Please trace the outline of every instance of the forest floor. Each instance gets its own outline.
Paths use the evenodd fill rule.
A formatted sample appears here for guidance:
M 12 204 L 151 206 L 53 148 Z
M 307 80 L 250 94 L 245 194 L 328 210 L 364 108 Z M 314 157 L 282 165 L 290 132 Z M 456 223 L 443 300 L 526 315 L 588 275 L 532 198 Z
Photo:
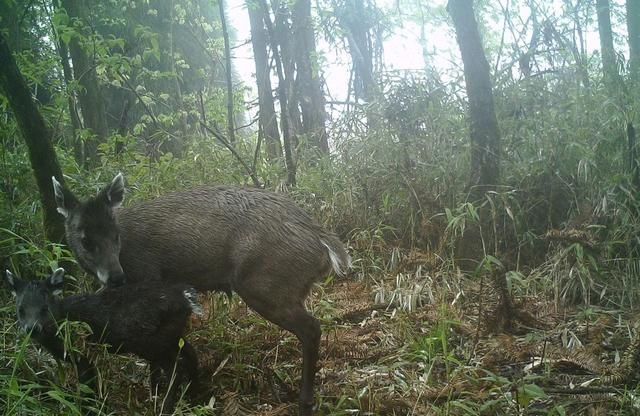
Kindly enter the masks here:
M 318 414 L 334 415 L 533 414 L 640 414 L 640 400 L 630 388 L 636 377 L 639 349 L 632 316 L 621 311 L 593 308 L 558 308 L 552 300 L 533 297 L 515 299 L 511 327 L 505 327 L 496 292 L 488 281 L 465 278 L 462 274 L 440 271 L 424 272 L 420 266 L 417 274 L 392 273 L 373 279 L 344 279 L 324 284 L 315 289 L 308 305 L 324 324 L 316 386 Z M 198 352 L 202 369 L 201 387 L 190 404 L 207 404 L 212 414 L 235 415 L 295 415 L 301 367 L 300 345 L 295 337 L 258 317 L 235 296 L 231 299 L 221 295 L 204 295 L 205 316 L 194 319 L 190 340 Z M 408 279 L 415 306 L 407 311 L 407 295 L 401 296 L 397 288 Z
M 465 277 L 461 273 L 428 268 L 419 265 L 417 269 L 382 272 L 376 277 L 346 278 L 317 285 L 307 305 L 322 323 L 323 330 L 316 386 L 317 413 L 324 415 L 456 415 L 589 414 L 640 414 L 640 399 L 637 395 L 637 366 L 640 356 L 634 318 L 629 312 L 594 308 L 558 308 L 553 300 L 531 296 L 514 299 L 511 327 L 505 326 L 497 295 L 489 280 Z M 204 315 L 193 319 L 188 339 L 198 352 L 201 369 L 198 390 L 181 403 L 177 414 L 248 415 L 296 415 L 298 387 L 302 362 L 299 342 L 295 337 L 251 312 L 236 295 L 201 294 Z M 148 367 L 134 358 L 109 355 L 101 365 L 107 409 L 114 414 L 153 414 L 147 379 Z M 411 288 L 403 293 L 399 288 L 404 286 Z

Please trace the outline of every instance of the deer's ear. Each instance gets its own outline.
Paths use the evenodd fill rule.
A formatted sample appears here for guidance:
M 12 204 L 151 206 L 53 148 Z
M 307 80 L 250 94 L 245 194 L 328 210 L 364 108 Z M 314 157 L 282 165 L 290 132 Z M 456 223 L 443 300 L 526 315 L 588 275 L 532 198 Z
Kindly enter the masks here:
M 52 175 L 52 184 L 54 189 L 54 193 L 55 199 L 57 206 L 57 211 L 65 217 L 68 217 L 69 211 L 75 207 L 78 202 L 75 196 L 68 190 Z
M 125 186 L 124 183 L 124 178 L 122 173 L 118 173 L 114 178 L 109 186 L 105 189 L 106 193 L 106 197 L 108 202 L 112 208 L 119 207 L 122 203 L 124 199 Z
M 62 294 L 64 283 L 64 278 L 65 270 L 62 268 L 57 268 L 51 275 L 47 281 L 48 288 L 49 287 L 54 295 L 58 295 Z
M 5 271 L 6 277 L 6 279 L 13 296 L 15 297 L 22 287 L 24 283 L 21 279 L 15 276 L 8 270 Z

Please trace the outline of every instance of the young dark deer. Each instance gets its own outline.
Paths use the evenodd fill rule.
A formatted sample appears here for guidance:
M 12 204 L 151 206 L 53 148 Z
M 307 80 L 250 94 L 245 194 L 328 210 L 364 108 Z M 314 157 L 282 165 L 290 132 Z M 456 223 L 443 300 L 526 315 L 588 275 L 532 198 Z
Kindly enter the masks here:
M 238 293 L 248 306 L 270 321 L 295 334 L 302 344 L 303 366 L 300 396 L 300 415 L 311 415 L 314 404 L 313 385 L 319 351 L 321 331 L 318 321 L 305 310 L 304 302 L 314 282 L 332 271 L 339 275 L 343 275 L 351 262 L 343 245 L 335 235 L 322 229 L 309 215 L 284 195 L 258 189 L 228 187 L 224 186 L 203 187 L 167 195 L 126 208 L 120 208 L 124 195 L 124 178 L 119 174 L 96 196 L 82 203 L 53 177 L 53 183 L 58 210 L 65 218 L 67 241 L 81 265 L 106 285 L 122 284 L 124 276 L 131 282 L 160 277 L 168 284 L 176 279 L 194 286 L 199 291 L 215 290 Z
M 166 379 L 170 379 L 175 366 L 175 380 L 169 383 L 164 410 L 172 410 L 175 403 L 176 387 L 183 381 L 196 382 L 198 362 L 195 351 L 185 340 L 180 347 L 191 313 L 200 309 L 195 302 L 195 290 L 185 285 L 178 284 L 163 286 L 146 281 L 116 288 L 107 288 L 96 294 L 87 294 L 59 298 L 64 282 L 64 269 L 58 268 L 48 279 L 26 281 L 18 278 L 7 270 L 6 277 L 10 287 L 16 298 L 18 321 L 20 328 L 26 332 L 31 332 L 33 338 L 59 360 L 72 361 L 77 366 L 79 378 L 82 383 L 95 387 L 96 370 L 83 355 L 66 353 L 63 341 L 57 335 L 57 322 L 65 319 L 87 323 L 92 330 L 91 341 L 109 344 L 109 351 L 115 353 L 132 353 L 150 362 L 150 381 L 152 394 L 157 394 L 163 371 Z

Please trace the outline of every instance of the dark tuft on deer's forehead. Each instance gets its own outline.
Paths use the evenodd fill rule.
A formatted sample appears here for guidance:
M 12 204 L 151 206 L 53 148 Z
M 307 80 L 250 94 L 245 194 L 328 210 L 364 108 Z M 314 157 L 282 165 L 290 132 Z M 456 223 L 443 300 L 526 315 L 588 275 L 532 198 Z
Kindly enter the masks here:
M 83 204 L 80 217 L 80 228 L 93 232 L 107 232 L 115 226 L 115 217 L 112 208 L 105 203 L 103 198 L 99 196 L 90 199 Z
M 112 209 L 109 204 L 105 196 L 101 193 L 100 193 L 94 197 L 88 199 L 83 205 L 84 205 L 83 209 L 88 212 L 101 213 L 105 215 L 111 215 Z
M 39 288 L 44 287 L 44 280 L 29 280 L 26 286 L 26 289 L 30 290 L 34 290 Z

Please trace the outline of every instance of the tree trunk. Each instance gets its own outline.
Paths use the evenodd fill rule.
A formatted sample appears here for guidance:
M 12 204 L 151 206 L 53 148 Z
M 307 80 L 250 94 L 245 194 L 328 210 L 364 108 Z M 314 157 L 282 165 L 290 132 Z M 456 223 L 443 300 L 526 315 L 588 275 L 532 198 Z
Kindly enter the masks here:
M 218 0 L 219 10 L 224 43 L 225 59 L 225 70 L 227 94 L 227 131 L 230 144 L 234 145 L 236 140 L 235 138 L 234 115 L 233 89 L 232 76 L 232 71 L 230 49 L 229 35 L 227 29 L 224 2 L 223 0 Z
M 282 146 L 281 146 L 274 101 L 270 77 L 270 67 L 267 46 L 267 33 L 265 29 L 263 15 L 262 7 L 253 1 L 247 1 L 247 7 L 250 19 L 251 39 L 256 69 L 256 79 L 258 92 L 259 114 L 259 124 L 260 130 L 265 140 L 268 159 L 276 159 L 282 155 Z
M 374 53 L 370 30 L 371 29 L 372 13 L 370 8 L 366 8 L 363 0 L 346 0 L 343 8 L 339 13 L 338 18 L 346 38 L 353 67 L 353 90 L 356 101 L 362 97 L 368 104 L 366 108 L 367 127 L 372 130 L 377 130 L 379 116 L 376 112 L 374 106 L 369 104 L 374 103 L 378 94 L 378 88 L 374 81 Z
M 368 101 L 374 100 L 375 85 L 373 79 L 373 54 L 372 47 L 369 36 L 369 29 L 367 19 L 368 12 L 365 9 L 363 0 L 347 0 L 345 12 L 341 19 L 342 25 L 346 30 L 347 39 L 356 77 L 355 86 L 354 90 L 356 94 L 356 98 L 361 95 Z
M 449 0 L 447 10 L 453 21 L 462 58 L 469 108 L 471 152 L 471 159 L 469 187 L 471 200 L 476 201 L 482 200 L 488 191 L 494 188 L 499 180 L 500 138 L 493 100 L 490 68 L 484 52 L 473 8 L 473 0 Z M 489 254 L 498 255 L 494 250 L 497 246 L 497 235 L 488 235 L 482 230 L 488 230 L 491 234 L 491 214 L 486 206 L 479 208 L 480 221 L 467 228 L 457 248 L 458 266 L 465 270 L 474 270 L 479 261 Z
M 293 149 L 288 108 L 288 94 L 286 80 L 284 74 L 284 68 L 277 42 L 275 40 L 275 31 L 268 10 L 268 6 L 265 0 L 258 0 L 261 6 L 263 17 L 271 43 L 278 79 L 278 96 L 281 111 L 280 118 L 284 149 L 286 169 L 287 171 L 287 185 L 292 186 L 296 186 L 296 165 L 293 155 Z
M 311 0 L 298 0 L 293 4 L 292 17 L 292 31 L 295 48 L 295 56 L 297 71 L 296 86 L 297 96 L 302 110 L 303 132 L 309 134 L 312 144 L 322 155 L 329 155 L 329 150 L 325 125 L 326 118 L 325 107 L 325 100 L 320 81 L 313 24 L 311 17 Z
M 626 0 L 626 9 L 627 17 L 626 15 L 628 33 L 629 37 L 628 41 L 630 52 L 630 57 L 629 61 L 631 76 L 636 88 L 640 82 L 640 2 L 637 0 Z
M 79 103 L 85 128 L 90 129 L 96 136 L 95 140 L 91 139 L 86 142 L 84 155 L 93 166 L 97 163 L 97 144 L 104 142 L 108 134 L 105 107 L 95 68 L 95 62 L 83 48 L 76 37 L 72 37 L 69 44 L 69 49 L 73 64 L 74 77 L 82 87 L 78 94 Z M 70 18 L 78 20 L 84 28 L 87 24 L 87 4 L 81 0 L 62 0 L 62 4 Z M 90 32 L 82 34 L 89 36 Z
M 292 39 L 292 31 L 289 22 L 291 19 L 291 14 L 287 4 L 283 2 L 275 1 L 272 6 L 276 9 L 274 11 L 273 36 L 270 36 L 272 51 L 279 51 L 280 61 L 282 65 L 284 85 L 284 90 L 287 94 L 286 101 L 286 115 L 287 115 L 292 146 L 292 152 L 295 158 L 295 153 L 293 149 L 297 149 L 299 145 L 298 134 L 303 131 L 301 116 L 298 105 L 298 97 L 296 96 L 294 87 L 295 81 L 296 65 L 294 53 L 295 40 Z M 264 16 L 270 16 L 266 11 Z
M 29 39 L 24 38 L 20 23 L 27 15 L 20 16 L 21 12 L 24 13 L 18 5 L 12 2 L 1 1 L 0 4 L 0 16 L 2 16 L 2 20 L 0 21 L 6 41 L 10 49 L 14 50 L 17 53 L 30 46 L 28 43 Z
M 499 180 L 500 138 L 492 93 L 492 86 L 489 65 L 484 52 L 472 5 L 472 0 L 449 0 L 447 9 L 452 18 L 463 61 L 465 81 L 469 103 L 471 147 L 471 173 L 470 184 L 472 188 L 472 194 L 477 197 L 481 197 L 487 189 L 497 184 Z
M 610 18 L 610 9 L 609 0 L 597 0 L 596 3 L 599 35 L 602 59 L 603 73 L 605 84 L 609 92 L 612 93 L 615 91 L 619 76 L 617 68 L 615 51 L 613 44 L 613 36 Z
M 30 90 L 17 65 L 2 33 L 0 35 L 0 86 L 6 95 L 19 127 L 27 145 L 31 165 L 40 193 L 40 197 L 43 209 L 43 222 L 45 235 L 48 240 L 54 242 L 61 242 L 64 236 L 64 228 L 63 217 L 58 214 L 51 178 L 53 175 L 63 182 L 63 176 L 52 143 L 51 133 L 48 128 L 34 101 Z

